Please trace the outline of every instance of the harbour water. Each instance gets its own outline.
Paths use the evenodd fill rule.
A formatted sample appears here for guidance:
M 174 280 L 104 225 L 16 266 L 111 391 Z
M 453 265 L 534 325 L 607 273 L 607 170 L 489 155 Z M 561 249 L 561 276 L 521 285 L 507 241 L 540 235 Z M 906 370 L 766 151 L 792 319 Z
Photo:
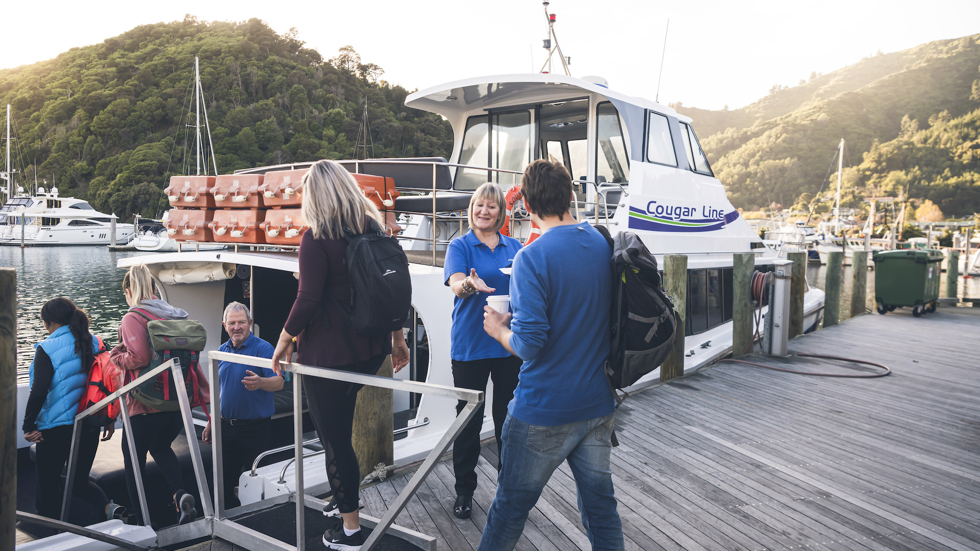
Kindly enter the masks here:
M 113 252 L 104 247 L 54 247 L 36 248 L 0 247 L 0 266 L 17 268 L 18 312 L 17 357 L 18 379 L 26 382 L 28 369 L 33 357 L 33 345 L 47 336 L 40 318 L 40 308 L 46 301 L 59 296 L 68 297 L 89 313 L 93 333 L 101 337 L 109 347 L 116 345 L 116 330 L 127 307 L 121 288 L 124 271 L 115 266 L 120 258 L 148 253 L 134 252 Z M 850 267 L 844 267 L 841 319 L 849 319 L 852 272 Z M 807 268 L 807 278 L 811 286 L 823 289 L 827 267 L 813 264 Z M 960 279 L 959 296 L 980 297 L 980 278 Z M 866 309 L 874 312 L 874 271 L 869 271 Z M 941 297 L 945 292 L 945 274 L 943 274 L 940 289 Z
M 102 338 L 109 347 L 116 345 L 116 331 L 122 316 L 128 307 L 121 288 L 124 271 L 115 267 L 117 260 L 123 257 L 147 253 L 129 252 L 112 252 L 103 246 L 79 247 L 0 247 L 0 266 L 17 269 L 17 357 L 18 381 L 26 382 L 28 369 L 34 354 L 34 345 L 47 336 L 40 318 L 40 309 L 46 301 L 59 296 L 67 297 L 88 312 L 91 322 L 91 331 Z

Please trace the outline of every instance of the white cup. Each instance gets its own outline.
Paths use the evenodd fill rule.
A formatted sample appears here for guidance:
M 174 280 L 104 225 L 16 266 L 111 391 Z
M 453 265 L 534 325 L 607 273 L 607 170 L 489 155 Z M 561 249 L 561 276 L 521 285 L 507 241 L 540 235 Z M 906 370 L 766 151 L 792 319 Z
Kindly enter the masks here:
M 502 314 L 508 313 L 509 309 L 509 295 L 492 295 L 487 297 L 487 304 L 496 311 Z

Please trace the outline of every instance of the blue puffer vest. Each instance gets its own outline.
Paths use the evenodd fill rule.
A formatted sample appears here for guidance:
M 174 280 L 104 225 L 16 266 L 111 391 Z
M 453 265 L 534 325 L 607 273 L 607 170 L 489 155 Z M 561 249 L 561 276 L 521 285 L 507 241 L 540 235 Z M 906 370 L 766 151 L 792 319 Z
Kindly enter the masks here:
M 54 374 L 51 386 L 36 422 L 38 429 L 43 430 L 74 423 L 74 418 L 78 411 L 78 405 L 84 391 L 88 378 L 88 371 L 83 368 L 81 359 L 75 352 L 75 339 L 68 326 L 61 326 L 44 340 L 36 345 L 41 347 L 49 357 L 54 369 Z M 29 373 L 29 381 L 33 386 L 34 364 L 32 360 Z M 93 351 L 98 351 L 98 340 L 93 336 Z

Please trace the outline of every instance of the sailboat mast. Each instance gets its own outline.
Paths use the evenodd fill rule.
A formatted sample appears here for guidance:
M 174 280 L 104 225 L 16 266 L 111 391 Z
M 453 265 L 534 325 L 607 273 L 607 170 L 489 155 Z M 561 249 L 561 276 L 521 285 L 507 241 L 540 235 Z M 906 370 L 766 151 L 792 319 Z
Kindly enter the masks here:
M 199 61 L 197 56 L 195 56 L 195 101 L 196 117 L 195 121 L 196 139 L 196 174 L 201 175 L 200 165 L 202 150 L 200 127 L 200 99 L 201 93 L 199 71 Z
M 7 201 L 13 197 L 13 183 L 10 166 L 11 165 L 10 154 L 11 147 L 10 128 L 10 105 L 7 103 L 6 110 L 6 151 L 5 176 L 7 180 Z
M 838 235 L 840 232 L 840 206 L 842 177 L 842 165 L 844 145 L 844 139 L 842 138 L 839 145 L 838 164 L 836 200 L 835 215 L 835 231 Z

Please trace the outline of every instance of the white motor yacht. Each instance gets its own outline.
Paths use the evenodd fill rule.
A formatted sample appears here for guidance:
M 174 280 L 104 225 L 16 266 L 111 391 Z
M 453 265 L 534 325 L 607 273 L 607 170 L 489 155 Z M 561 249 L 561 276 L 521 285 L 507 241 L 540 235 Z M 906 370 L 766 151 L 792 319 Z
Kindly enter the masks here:
M 0 245 L 50 246 L 69 245 L 109 245 L 111 238 L 113 215 L 107 215 L 94 210 L 86 201 L 69 197 L 60 197 L 56 186 L 48 190 L 39 186 L 36 193 L 32 195 L 25 194 L 22 188 L 0 208 Z M 120 223 L 115 229 L 116 244 L 127 243 L 135 233 L 131 225 Z

